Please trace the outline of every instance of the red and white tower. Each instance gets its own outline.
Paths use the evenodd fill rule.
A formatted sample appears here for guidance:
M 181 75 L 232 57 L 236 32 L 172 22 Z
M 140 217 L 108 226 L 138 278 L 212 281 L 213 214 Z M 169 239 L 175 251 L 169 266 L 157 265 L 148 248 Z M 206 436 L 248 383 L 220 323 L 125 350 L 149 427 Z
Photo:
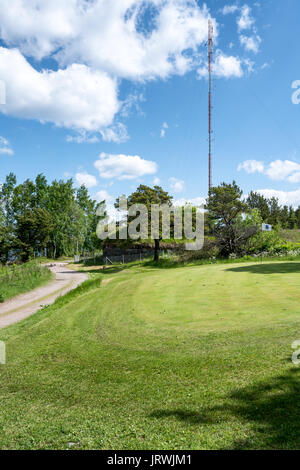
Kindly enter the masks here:
M 213 55 L 213 25 L 211 20 L 209 18 L 208 27 L 208 82 L 209 86 L 208 97 L 208 130 L 209 136 L 208 169 L 208 183 L 209 195 L 212 185 L 212 136 L 213 132 L 212 125 L 212 79 Z

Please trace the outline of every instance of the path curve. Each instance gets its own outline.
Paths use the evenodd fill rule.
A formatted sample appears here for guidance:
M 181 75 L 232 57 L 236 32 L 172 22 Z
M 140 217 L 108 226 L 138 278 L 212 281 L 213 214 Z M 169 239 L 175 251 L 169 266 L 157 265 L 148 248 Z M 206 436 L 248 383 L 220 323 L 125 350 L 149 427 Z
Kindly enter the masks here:
M 75 271 L 67 267 L 67 263 L 54 263 L 56 264 L 45 265 L 55 274 L 55 279 L 47 284 L 24 294 L 20 295 L 1 304 L 0 305 L 0 329 L 22 320 L 35 313 L 41 308 L 52 303 L 60 296 L 64 295 L 75 288 L 89 278 L 87 274 Z

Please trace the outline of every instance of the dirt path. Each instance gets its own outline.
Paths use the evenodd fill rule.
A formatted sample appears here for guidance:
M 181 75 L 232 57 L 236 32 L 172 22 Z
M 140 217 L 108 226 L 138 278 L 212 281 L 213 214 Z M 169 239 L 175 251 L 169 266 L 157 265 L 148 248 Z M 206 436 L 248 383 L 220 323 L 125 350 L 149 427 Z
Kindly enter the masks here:
M 76 287 L 83 282 L 88 279 L 88 275 L 83 273 L 77 272 L 68 268 L 66 263 L 56 263 L 48 266 L 49 268 L 55 275 L 55 279 L 49 283 L 32 291 L 26 293 L 9 300 L 0 305 L 0 328 L 3 328 L 9 325 L 17 322 L 33 314 L 43 306 L 51 304 L 60 296 L 65 294 Z

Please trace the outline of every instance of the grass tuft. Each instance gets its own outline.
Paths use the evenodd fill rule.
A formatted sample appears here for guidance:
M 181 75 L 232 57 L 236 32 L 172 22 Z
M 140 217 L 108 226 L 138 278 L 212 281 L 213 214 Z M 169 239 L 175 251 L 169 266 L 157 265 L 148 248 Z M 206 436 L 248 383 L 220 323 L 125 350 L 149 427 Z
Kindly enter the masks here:
M 31 290 L 42 285 L 51 280 L 53 276 L 50 270 L 46 267 L 37 262 L 32 261 L 22 265 L 2 266 L 0 268 L 0 302 L 3 302 L 13 297 Z

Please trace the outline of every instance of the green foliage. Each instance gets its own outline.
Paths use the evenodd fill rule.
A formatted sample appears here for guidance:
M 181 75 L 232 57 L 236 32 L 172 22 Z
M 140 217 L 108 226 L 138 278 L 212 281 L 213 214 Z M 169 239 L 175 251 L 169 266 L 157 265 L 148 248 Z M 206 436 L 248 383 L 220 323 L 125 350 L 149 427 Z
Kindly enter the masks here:
M 2 302 L 17 295 L 31 290 L 50 280 L 52 278 L 52 274 L 49 269 L 36 262 L 32 261 L 21 265 L 4 266 L 0 267 L 0 298 Z
M 27 261 L 34 256 L 35 253 L 40 252 L 46 247 L 50 239 L 50 235 L 54 229 L 54 225 L 52 217 L 46 209 L 35 208 L 30 210 L 26 209 L 17 219 L 17 223 L 16 234 L 20 249 L 21 249 L 21 257 L 23 261 Z
M 91 199 L 86 188 L 82 187 L 76 190 L 73 186 L 73 181 L 54 181 L 49 185 L 44 175 L 38 175 L 34 181 L 28 180 L 18 186 L 15 175 L 9 174 L 0 189 L 0 260 L 4 263 L 8 261 L 9 257 L 17 254 L 26 260 L 36 254 L 41 255 L 47 249 L 48 256 L 54 258 L 80 253 L 84 250 L 92 251 L 99 246 L 99 241 L 96 236 L 96 227 L 97 223 L 96 210 L 97 206 L 96 201 Z
M 212 230 L 213 235 L 216 237 L 220 250 L 221 255 L 226 256 L 232 253 L 239 253 L 244 243 L 252 234 L 251 227 L 246 224 L 242 224 L 241 214 L 249 212 L 249 207 L 241 199 L 242 191 L 234 181 L 232 184 L 223 183 L 217 187 L 212 188 L 208 197 L 206 207 L 208 211 L 208 222 Z
M 214 238 L 210 238 L 206 237 L 203 248 L 201 250 L 193 251 L 184 251 L 180 254 L 179 258 L 179 262 L 188 263 L 199 260 L 215 260 L 219 255 L 220 251 L 216 241 Z
M 165 204 L 171 206 L 172 202 L 172 197 L 165 191 L 159 186 L 154 186 L 154 188 L 144 185 L 140 185 L 135 192 L 132 193 L 128 198 L 127 203 L 129 208 L 134 205 L 142 204 L 147 207 L 148 213 L 148 233 L 150 233 L 151 221 L 151 205 L 157 204 L 157 205 L 161 206 Z M 158 262 L 159 258 L 159 246 L 162 239 L 162 228 L 160 223 L 160 228 L 159 233 L 157 238 L 154 238 L 155 246 L 154 257 L 154 261 Z M 120 203 L 119 198 L 116 202 L 115 207 L 118 208 L 120 207 Z M 130 223 L 130 217 L 129 220 Z
M 284 229 L 291 229 L 300 228 L 300 206 L 296 210 L 291 206 L 286 205 L 282 207 L 280 206 L 277 198 L 273 197 L 269 199 L 258 193 L 253 191 L 251 191 L 246 201 L 247 205 L 252 209 L 258 209 L 261 215 L 263 222 L 270 224 L 274 226 L 279 226 Z

